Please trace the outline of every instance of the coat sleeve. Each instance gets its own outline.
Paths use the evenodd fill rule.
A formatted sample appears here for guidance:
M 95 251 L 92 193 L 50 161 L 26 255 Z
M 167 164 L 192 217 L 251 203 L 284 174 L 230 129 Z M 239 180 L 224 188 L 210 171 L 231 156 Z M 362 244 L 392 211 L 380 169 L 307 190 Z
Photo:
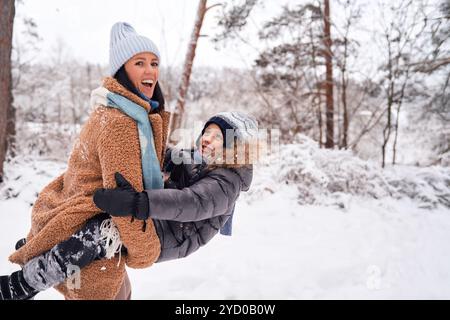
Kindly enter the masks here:
M 151 218 L 161 220 L 170 220 L 183 222 L 198 221 L 230 213 L 231 209 L 239 195 L 241 188 L 241 183 L 239 175 L 230 169 L 225 169 L 221 168 L 212 171 L 192 185 L 183 189 L 146 190 L 149 200 L 149 214 Z
M 120 172 L 132 185 L 137 191 L 142 191 L 143 187 L 140 148 L 136 125 L 133 120 L 123 116 L 113 120 L 105 126 L 99 136 L 97 148 L 102 174 L 104 188 L 115 188 L 116 184 L 114 176 L 115 172 Z M 113 217 L 113 220 L 119 231 L 122 242 L 127 249 L 127 258 L 126 262 L 129 267 L 136 268 L 144 268 L 149 266 L 155 262 L 159 256 L 160 252 L 160 243 L 154 227 L 153 223 L 149 222 L 145 231 L 143 231 L 143 222 L 136 220 L 132 222 L 129 217 Z

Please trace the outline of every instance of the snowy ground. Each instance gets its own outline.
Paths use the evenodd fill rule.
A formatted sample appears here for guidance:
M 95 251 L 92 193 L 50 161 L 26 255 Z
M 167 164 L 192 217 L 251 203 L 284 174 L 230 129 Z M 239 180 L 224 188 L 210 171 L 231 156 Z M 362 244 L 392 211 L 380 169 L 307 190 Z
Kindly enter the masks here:
M 337 206 L 299 205 L 298 190 L 294 185 L 273 186 L 274 193 L 269 192 L 258 198 L 253 195 L 243 195 L 237 205 L 234 223 L 234 235 L 230 237 L 218 236 L 202 249 L 185 259 L 157 264 L 145 270 L 129 270 L 134 299 L 374 299 L 450 299 L 450 210 L 442 206 L 432 210 L 419 208 L 417 202 L 407 198 L 401 199 L 385 198 L 381 200 L 350 196 L 343 210 Z M 19 268 L 6 261 L 17 239 L 26 235 L 29 225 L 30 204 L 34 201 L 36 192 L 63 170 L 65 164 L 49 161 L 33 161 L 7 165 L 7 182 L 0 189 L 0 273 L 5 274 Z M 54 289 L 37 295 L 37 299 L 63 299 Z

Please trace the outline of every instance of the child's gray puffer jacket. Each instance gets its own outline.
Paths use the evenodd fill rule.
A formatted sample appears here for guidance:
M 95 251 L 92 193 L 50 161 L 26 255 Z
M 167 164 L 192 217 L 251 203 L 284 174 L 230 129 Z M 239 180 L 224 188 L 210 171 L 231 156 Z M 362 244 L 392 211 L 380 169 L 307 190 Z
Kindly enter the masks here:
M 155 225 L 161 244 L 161 253 L 157 261 L 159 262 L 186 257 L 204 245 L 214 237 L 232 214 L 237 200 L 241 191 L 247 191 L 252 181 L 253 170 L 251 165 L 238 168 L 209 168 L 204 164 L 188 164 L 184 163 L 176 165 L 169 160 L 165 166 L 171 173 L 170 178 L 166 185 L 166 187 L 177 189 L 151 190 L 146 190 L 149 200 L 149 213 Z M 183 158 L 194 156 L 194 150 L 181 150 Z

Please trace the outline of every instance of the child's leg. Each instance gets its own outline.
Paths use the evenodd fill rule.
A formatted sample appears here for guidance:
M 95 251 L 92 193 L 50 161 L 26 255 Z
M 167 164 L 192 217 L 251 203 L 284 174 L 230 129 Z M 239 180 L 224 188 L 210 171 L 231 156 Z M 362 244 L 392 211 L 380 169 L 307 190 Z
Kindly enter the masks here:
M 34 296 L 38 291 L 42 291 L 54 286 L 64 281 L 76 267 L 81 269 L 97 259 L 104 258 L 106 243 L 101 237 L 100 227 L 103 221 L 111 217 L 106 214 L 101 214 L 89 220 L 84 227 L 74 234 L 67 240 L 56 245 L 50 250 L 30 260 L 24 265 L 22 270 L 15 272 L 10 276 L 4 276 L 0 277 L 0 300 L 5 299 L 27 299 L 30 295 Z
M 28 300 L 34 297 L 38 292 L 33 288 L 28 285 L 24 279 L 22 270 L 11 273 L 13 274 L 6 276 L 0 276 L 0 300 Z
M 64 281 L 70 274 L 74 267 L 81 269 L 97 259 L 104 257 L 105 252 L 104 247 L 104 242 L 100 240 L 101 236 L 100 231 L 100 224 L 110 216 L 101 214 L 89 220 L 84 227 L 74 234 L 67 240 L 56 245 L 49 251 L 28 261 L 23 267 L 23 271 L 24 277 L 28 284 L 39 291 L 45 290 Z

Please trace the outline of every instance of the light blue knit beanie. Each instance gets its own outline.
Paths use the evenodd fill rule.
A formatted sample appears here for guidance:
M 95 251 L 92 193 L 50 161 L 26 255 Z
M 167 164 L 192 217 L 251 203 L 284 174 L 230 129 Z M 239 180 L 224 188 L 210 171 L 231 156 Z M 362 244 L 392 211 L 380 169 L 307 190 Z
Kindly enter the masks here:
M 142 52 L 149 52 L 155 54 L 160 60 L 160 53 L 155 43 L 146 37 L 137 34 L 134 28 L 130 24 L 123 22 L 117 22 L 112 27 L 110 37 L 110 73 L 113 77 L 117 71 L 131 58 L 135 55 Z

